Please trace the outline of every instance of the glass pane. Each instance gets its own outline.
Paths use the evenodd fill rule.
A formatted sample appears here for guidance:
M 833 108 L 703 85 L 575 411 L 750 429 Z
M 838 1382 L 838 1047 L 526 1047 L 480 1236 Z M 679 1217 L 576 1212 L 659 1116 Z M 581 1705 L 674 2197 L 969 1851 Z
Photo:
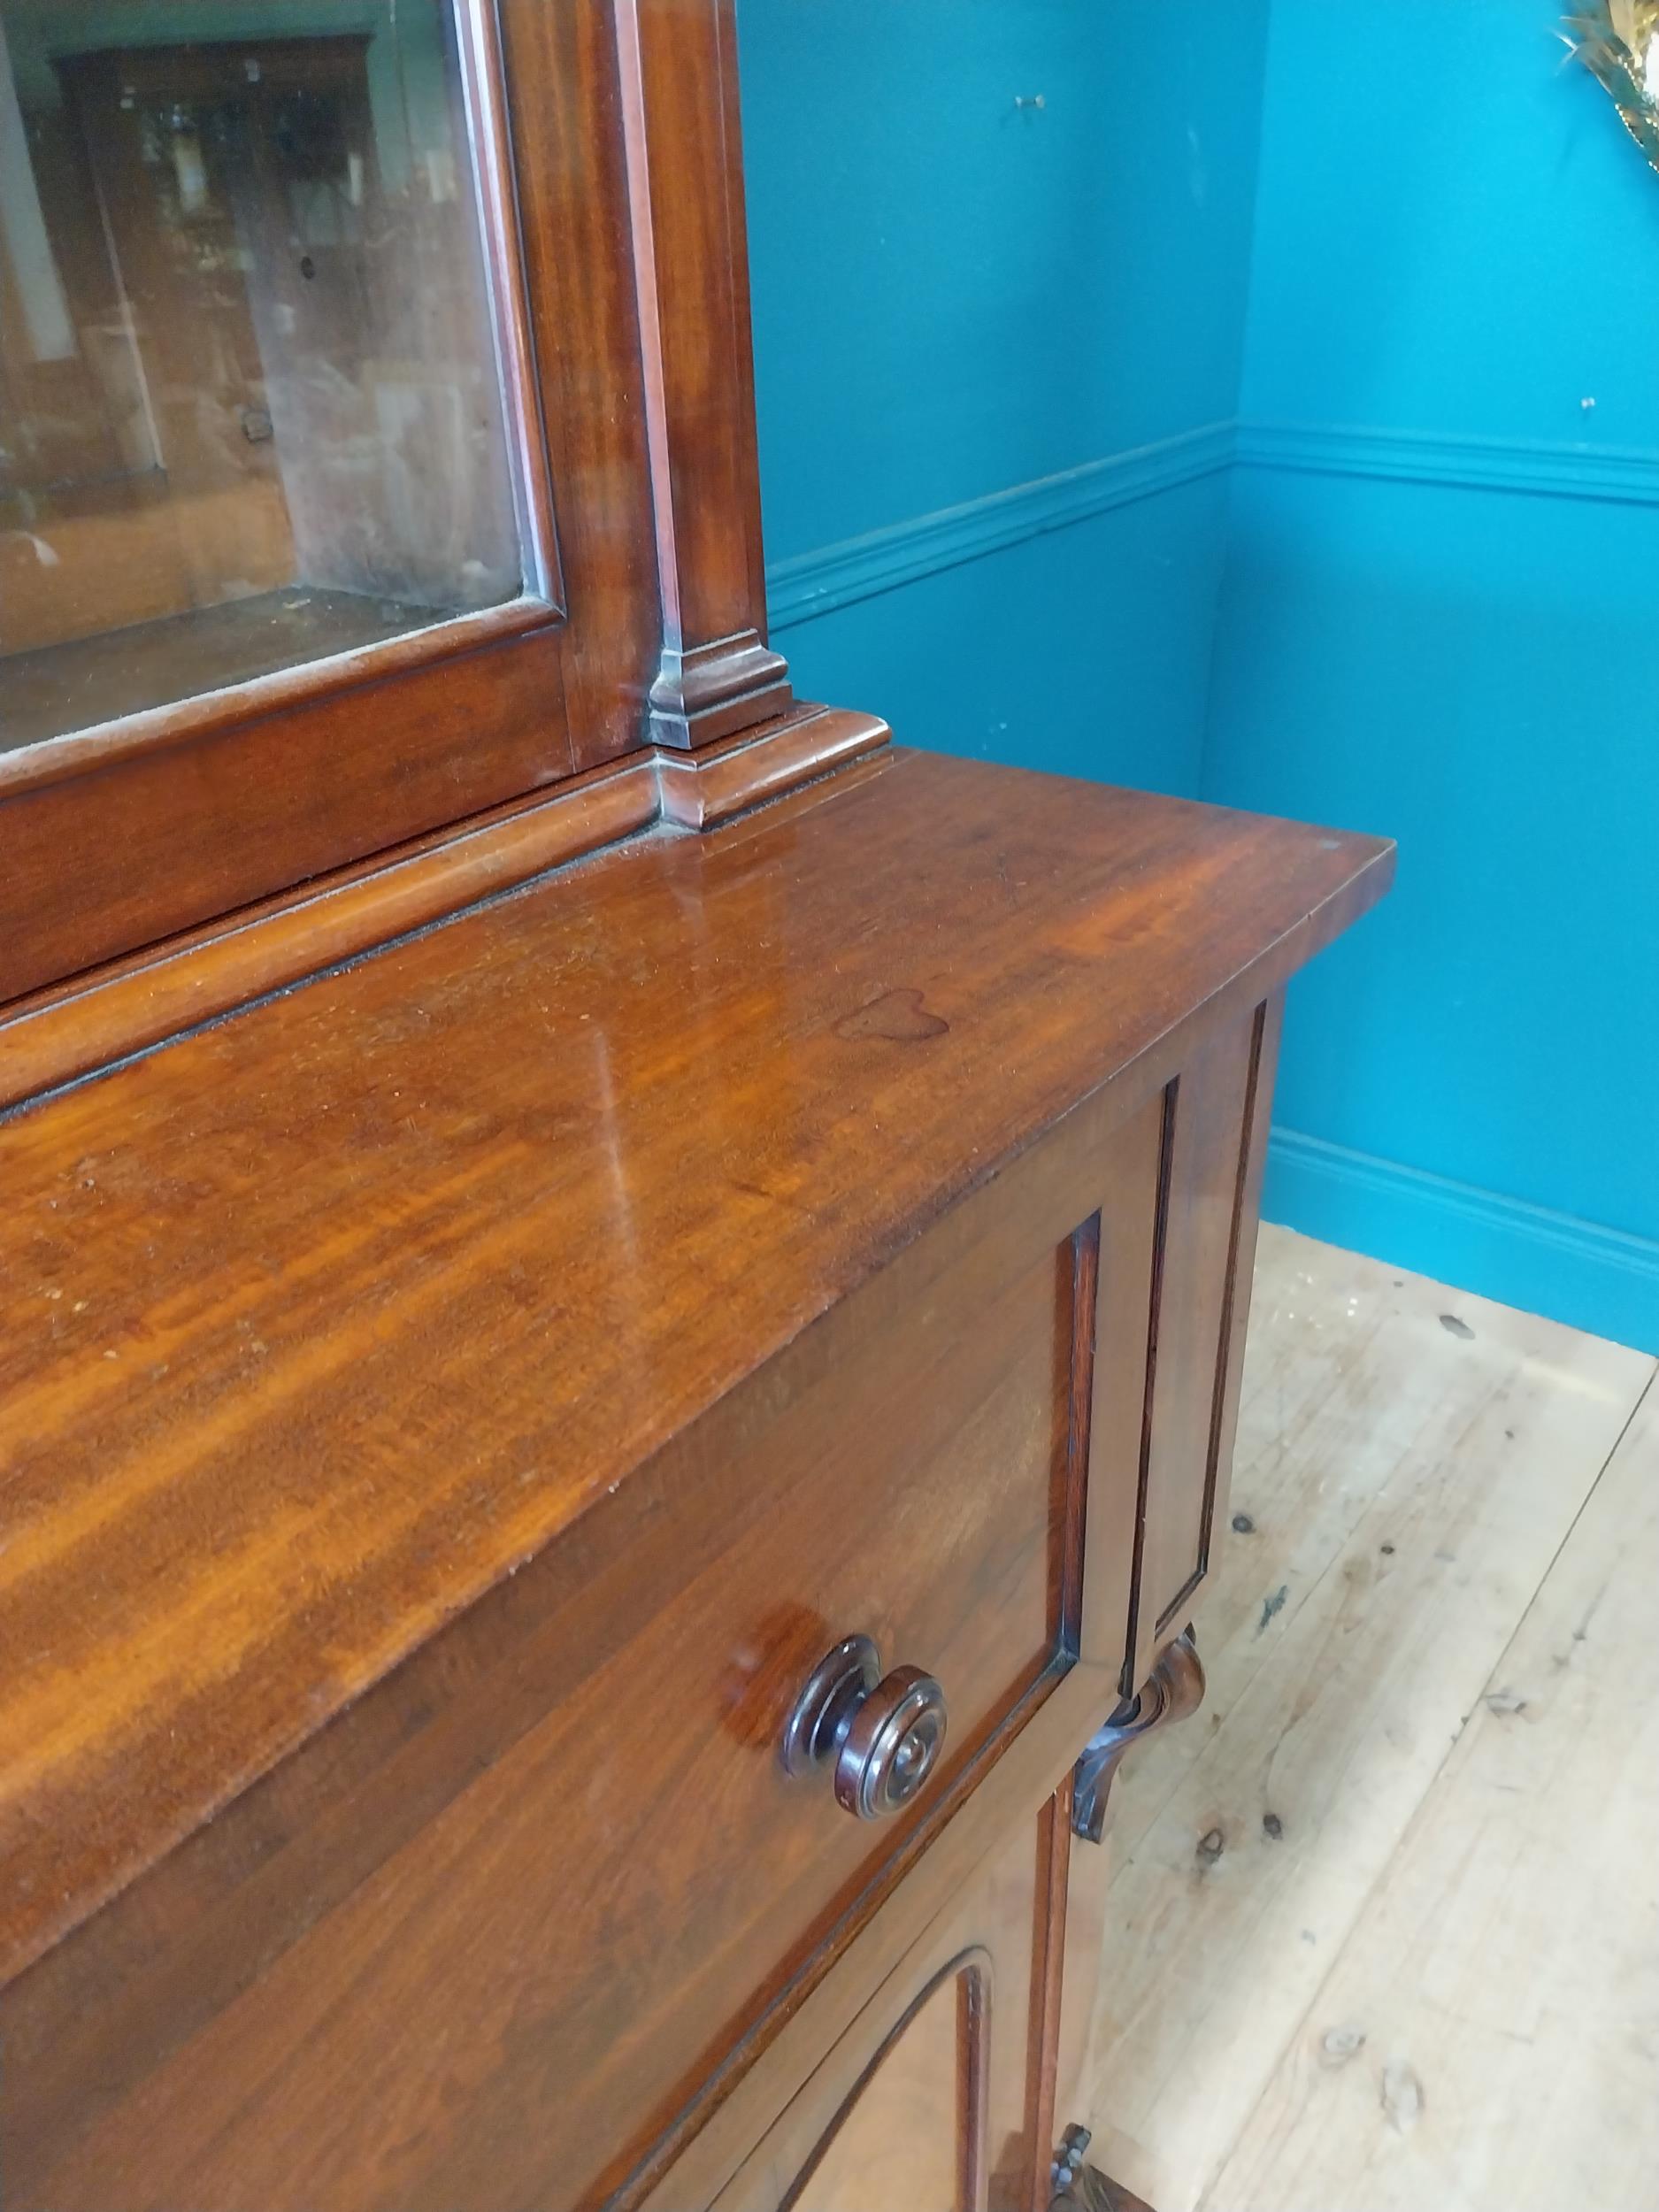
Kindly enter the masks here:
M 0 0 L 0 749 L 402 634 L 519 595 L 523 574 L 451 0 Z

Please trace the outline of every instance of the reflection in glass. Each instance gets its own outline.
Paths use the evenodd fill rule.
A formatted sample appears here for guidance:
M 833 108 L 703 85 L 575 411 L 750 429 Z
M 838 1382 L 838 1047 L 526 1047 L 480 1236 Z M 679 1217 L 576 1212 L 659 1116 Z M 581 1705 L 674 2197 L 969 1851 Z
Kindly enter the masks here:
M 0 0 L 0 749 L 393 635 L 519 595 L 522 570 L 450 0 Z

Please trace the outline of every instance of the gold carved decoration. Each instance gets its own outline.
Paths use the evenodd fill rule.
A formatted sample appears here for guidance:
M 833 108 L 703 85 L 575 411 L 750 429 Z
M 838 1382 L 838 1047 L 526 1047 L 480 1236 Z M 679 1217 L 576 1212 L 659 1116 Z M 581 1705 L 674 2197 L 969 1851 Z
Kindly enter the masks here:
M 1592 0 L 1566 17 L 1565 40 L 1575 57 L 1589 68 L 1612 96 L 1623 122 L 1652 165 L 1659 171 L 1659 0 Z

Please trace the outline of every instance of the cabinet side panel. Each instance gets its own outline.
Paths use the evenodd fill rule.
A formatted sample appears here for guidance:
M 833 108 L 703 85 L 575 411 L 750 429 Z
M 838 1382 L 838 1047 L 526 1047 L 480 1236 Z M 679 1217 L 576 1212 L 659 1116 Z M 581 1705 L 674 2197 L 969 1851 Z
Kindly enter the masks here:
M 1098 1220 L 1087 1459 L 1088 1477 L 1080 1650 L 1084 1659 L 1102 1670 L 1102 1704 L 1091 1726 L 1105 1720 L 1115 1686 L 1127 1663 L 1143 1435 L 1148 1424 L 1148 1355 L 1165 1115 L 1162 1094 L 1153 1096 L 1110 1134 L 1102 1164 L 1102 1201 Z
M 1184 1066 L 1171 1091 L 1165 1116 L 1164 1188 L 1152 1329 L 1150 1411 L 1146 1437 L 1132 1664 L 1124 1679 L 1126 1694 L 1138 1687 L 1149 1671 L 1160 1640 L 1175 1629 L 1207 1571 L 1217 1499 L 1225 1498 L 1233 1415 L 1246 1318 L 1266 1117 L 1262 1071 L 1271 1054 L 1269 1008 L 1263 1003 L 1245 1019 L 1210 1037 Z
M 1220 1358 L 1213 1412 L 1209 1497 L 1203 1572 L 1208 1571 L 1216 1527 L 1226 1525 L 1243 1360 L 1249 1318 L 1261 1200 L 1284 1005 L 1282 988 L 1257 1009 L 1256 1048 L 1247 1111 Z

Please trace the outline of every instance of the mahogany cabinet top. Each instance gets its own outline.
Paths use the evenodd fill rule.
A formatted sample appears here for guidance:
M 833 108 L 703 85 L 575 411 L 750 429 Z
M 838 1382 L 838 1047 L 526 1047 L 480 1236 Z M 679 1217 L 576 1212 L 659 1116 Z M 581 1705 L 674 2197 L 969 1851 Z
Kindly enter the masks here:
M 1384 891 L 1394 863 L 1386 842 L 941 757 L 895 751 L 703 836 L 653 832 L 238 1014 L 0 1121 L 0 1669 L 9 1686 L 0 1759 L 0 1980 L 20 1970 L 614 1490 L 646 1458 L 1084 1096 L 1117 1081 L 1125 1110 L 1171 1073 L 1196 1020 L 1259 999 Z

